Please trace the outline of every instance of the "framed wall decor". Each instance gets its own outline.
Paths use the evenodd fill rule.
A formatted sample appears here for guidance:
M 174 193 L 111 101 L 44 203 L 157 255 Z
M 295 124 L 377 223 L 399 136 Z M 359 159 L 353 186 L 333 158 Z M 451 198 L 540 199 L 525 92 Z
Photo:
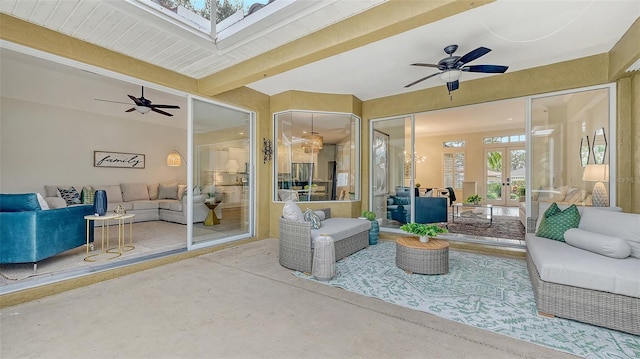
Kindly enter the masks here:
M 102 151 L 94 151 L 94 167 L 101 167 L 124 168 L 145 169 L 145 155 L 143 154 L 126 153 Z

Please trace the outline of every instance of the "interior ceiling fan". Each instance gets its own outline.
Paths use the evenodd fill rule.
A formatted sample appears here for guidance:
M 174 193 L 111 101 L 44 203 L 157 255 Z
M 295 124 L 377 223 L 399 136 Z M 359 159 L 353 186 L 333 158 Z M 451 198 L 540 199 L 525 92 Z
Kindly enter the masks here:
M 176 105 L 153 104 L 152 102 L 144 97 L 144 86 L 142 86 L 142 93 L 141 97 L 137 98 L 131 95 L 126 95 L 134 102 L 135 106 L 125 111 L 126 112 L 130 112 L 137 111 L 142 114 L 148 113 L 149 111 L 153 111 L 161 114 L 167 116 L 173 116 L 173 114 L 160 110 L 160 108 L 169 109 L 180 109 L 180 107 Z M 99 99 L 94 100 L 108 102 L 126 104 L 130 104 L 123 102 L 115 101 Z
M 436 64 L 418 63 L 410 64 L 413 66 L 420 66 L 437 68 L 440 72 L 435 73 L 408 84 L 405 88 L 409 87 L 435 76 L 439 75 L 442 80 L 446 82 L 449 93 L 459 88 L 459 78 L 462 72 L 495 73 L 504 73 L 508 68 L 508 66 L 496 65 L 465 65 L 468 63 L 488 53 L 491 49 L 484 47 L 479 47 L 462 56 L 454 56 L 453 54 L 457 49 L 459 45 L 450 45 L 444 48 L 445 53 L 449 55 L 441 60 Z

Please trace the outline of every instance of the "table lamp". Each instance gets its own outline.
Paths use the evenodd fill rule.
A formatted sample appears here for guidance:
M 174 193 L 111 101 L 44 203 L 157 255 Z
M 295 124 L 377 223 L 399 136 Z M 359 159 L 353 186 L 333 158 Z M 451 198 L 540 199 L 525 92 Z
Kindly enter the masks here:
M 601 207 L 605 207 L 609 206 L 609 200 L 607 190 L 602 181 L 609 181 L 609 166 L 604 164 L 590 164 L 585 167 L 582 180 L 596 182 L 593 188 L 592 195 L 592 200 L 593 206 Z

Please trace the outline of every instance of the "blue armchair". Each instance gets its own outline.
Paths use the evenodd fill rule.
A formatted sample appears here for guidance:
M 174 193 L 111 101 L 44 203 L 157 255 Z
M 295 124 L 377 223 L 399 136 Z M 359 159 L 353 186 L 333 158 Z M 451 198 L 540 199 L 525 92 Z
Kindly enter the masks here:
M 35 193 L 26 194 L 0 194 L 0 264 L 15 263 L 34 263 L 34 274 L 37 269 L 37 262 L 73 248 L 86 244 L 86 227 L 84 216 L 93 214 L 93 205 L 81 205 L 55 209 L 42 210 Z M 90 230 L 91 238 L 94 230 Z

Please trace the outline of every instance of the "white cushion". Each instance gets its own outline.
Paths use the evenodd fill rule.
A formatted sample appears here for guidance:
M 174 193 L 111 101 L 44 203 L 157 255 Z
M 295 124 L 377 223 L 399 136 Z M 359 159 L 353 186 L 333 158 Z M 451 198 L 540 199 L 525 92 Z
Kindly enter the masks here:
M 48 204 L 44 198 L 40 193 L 36 193 L 37 197 L 37 199 L 42 210 L 47 210 L 49 209 L 49 205 Z
M 187 186 L 185 185 L 178 185 L 178 196 L 177 198 L 178 200 L 182 200 L 183 196 L 184 196 L 185 192 Z
M 177 183 L 165 184 L 160 184 L 159 187 L 158 199 L 178 199 L 178 183 L 176 182 Z
M 149 197 L 150 200 L 154 200 L 158 199 L 159 189 L 159 185 L 157 182 L 156 184 L 152 184 L 148 185 L 148 189 Z
M 132 202 L 134 211 L 135 210 L 150 209 L 158 209 L 158 203 L 157 201 L 145 200 L 137 200 Z
M 576 248 L 565 243 L 544 238 L 537 237 L 532 233 L 527 233 L 525 237 L 527 249 L 535 265 L 542 280 L 548 282 L 613 293 L 640 298 L 640 260 L 630 257 L 623 259 L 612 258 Z
M 173 200 L 161 200 L 159 201 L 158 202 L 158 207 L 161 209 L 169 210 L 173 211 L 182 212 L 183 208 L 183 205 L 181 201 Z
M 299 201 L 299 199 L 298 192 L 293 190 L 285 189 L 280 189 L 279 188 L 278 193 L 279 200 L 284 201 L 289 201 L 287 200 L 295 201 Z
M 58 190 L 58 186 L 56 185 L 46 185 L 44 186 L 45 190 L 45 197 L 60 197 L 60 194 Z
M 300 222 L 304 221 L 304 216 L 302 210 L 293 201 L 289 200 L 287 200 L 284 205 L 283 210 L 283 218 L 296 221 L 300 221 Z
M 576 228 L 568 229 L 564 234 L 564 238 L 567 243 L 575 247 L 599 254 L 614 258 L 625 258 L 629 256 L 631 252 L 631 248 L 624 239 L 587 231 Z
M 312 242 L 322 234 L 326 234 L 332 237 L 336 242 L 352 236 L 362 232 L 367 231 L 371 228 L 371 221 L 354 218 L 330 218 L 323 221 L 321 229 L 311 229 L 311 234 Z
M 599 233 L 623 239 L 628 243 L 631 248 L 631 256 L 640 259 L 640 214 L 625 213 L 606 210 L 596 207 L 591 207 L 583 212 L 578 228 L 588 231 Z
M 56 196 L 54 197 L 46 197 L 45 199 L 50 209 L 61 208 L 63 208 L 67 207 L 66 201 L 63 198 Z
M 118 203 L 123 202 L 122 194 L 121 190 L 120 185 L 101 185 L 97 186 L 92 186 L 96 191 L 99 190 L 105 190 L 106 192 L 107 198 L 107 202 L 110 203 Z
M 149 200 L 149 194 L 147 186 L 145 183 L 121 183 L 120 185 L 124 202 L 139 200 Z
M 319 217 L 320 221 L 324 221 L 326 217 L 326 215 L 324 211 L 318 210 L 319 211 L 314 211 L 318 217 Z

